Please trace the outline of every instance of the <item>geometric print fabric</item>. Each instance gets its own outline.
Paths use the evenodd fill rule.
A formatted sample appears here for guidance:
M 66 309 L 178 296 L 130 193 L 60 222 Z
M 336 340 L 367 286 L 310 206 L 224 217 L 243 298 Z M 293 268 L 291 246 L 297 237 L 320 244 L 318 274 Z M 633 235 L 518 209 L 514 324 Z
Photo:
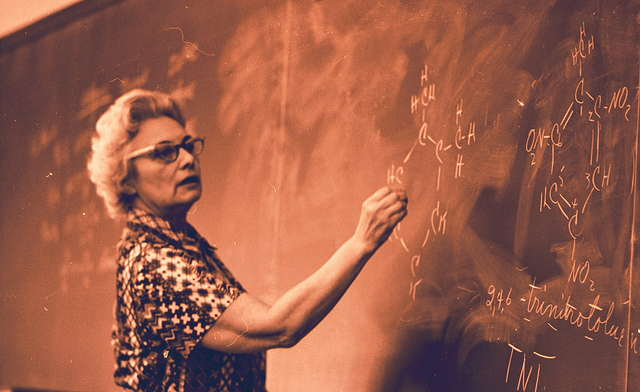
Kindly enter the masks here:
M 207 349 L 197 344 L 224 311 L 244 290 L 215 254 L 215 250 L 190 224 L 186 233 L 174 231 L 167 221 L 134 207 L 128 214 L 126 226 L 118 246 L 116 322 L 112 336 L 116 362 L 115 379 L 117 384 L 131 390 L 156 392 L 227 391 L 265 391 L 265 353 L 229 354 Z

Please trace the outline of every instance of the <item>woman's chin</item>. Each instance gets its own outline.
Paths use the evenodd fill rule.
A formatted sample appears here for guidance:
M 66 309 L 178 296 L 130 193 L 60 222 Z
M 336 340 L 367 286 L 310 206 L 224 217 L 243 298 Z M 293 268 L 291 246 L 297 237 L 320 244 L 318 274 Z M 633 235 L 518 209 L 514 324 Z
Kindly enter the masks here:
M 198 183 L 191 183 L 184 185 L 180 186 L 178 192 L 181 199 L 183 203 L 189 203 L 193 204 L 199 200 L 202 194 L 202 186 Z

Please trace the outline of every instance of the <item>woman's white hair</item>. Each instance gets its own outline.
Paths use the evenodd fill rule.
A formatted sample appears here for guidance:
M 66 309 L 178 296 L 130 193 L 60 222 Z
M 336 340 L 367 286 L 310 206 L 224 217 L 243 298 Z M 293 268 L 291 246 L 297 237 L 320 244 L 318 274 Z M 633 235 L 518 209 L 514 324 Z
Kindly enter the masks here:
M 96 132 L 92 138 L 92 153 L 87 164 L 90 180 L 95 184 L 97 194 L 104 199 L 108 215 L 115 219 L 128 211 L 131 207 L 136 195 L 130 193 L 125 185 L 129 176 L 129 160 L 125 159 L 126 147 L 139 131 L 140 126 L 145 120 L 166 116 L 172 118 L 185 127 L 187 123 L 177 102 L 167 94 L 159 92 L 135 89 L 119 97 L 96 122 Z

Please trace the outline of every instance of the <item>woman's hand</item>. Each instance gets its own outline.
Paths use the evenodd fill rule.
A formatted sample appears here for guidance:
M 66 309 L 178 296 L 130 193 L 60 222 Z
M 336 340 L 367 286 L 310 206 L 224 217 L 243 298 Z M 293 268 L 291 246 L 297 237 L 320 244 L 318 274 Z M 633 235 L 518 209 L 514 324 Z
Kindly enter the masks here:
M 388 238 L 391 234 L 394 228 L 407 214 L 407 205 L 408 201 L 405 189 L 393 189 L 389 187 L 383 187 L 363 202 L 361 216 L 353 238 L 357 241 L 364 245 L 367 252 L 372 253 L 376 251 Z

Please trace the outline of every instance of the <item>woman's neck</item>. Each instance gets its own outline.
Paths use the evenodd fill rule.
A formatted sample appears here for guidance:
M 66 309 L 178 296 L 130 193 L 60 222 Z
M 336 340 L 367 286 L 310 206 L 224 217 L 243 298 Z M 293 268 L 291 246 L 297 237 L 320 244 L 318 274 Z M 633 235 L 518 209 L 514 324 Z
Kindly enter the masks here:
M 169 222 L 173 230 L 186 233 L 188 228 L 187 217 L 188 208 L 180 206 L 176 206 L 170 209 L 169 208 L 161 209 L 150 206 L 143 202 L 140 198 L 136 198 L 134 202 L 134 206 L 159 217 Z

